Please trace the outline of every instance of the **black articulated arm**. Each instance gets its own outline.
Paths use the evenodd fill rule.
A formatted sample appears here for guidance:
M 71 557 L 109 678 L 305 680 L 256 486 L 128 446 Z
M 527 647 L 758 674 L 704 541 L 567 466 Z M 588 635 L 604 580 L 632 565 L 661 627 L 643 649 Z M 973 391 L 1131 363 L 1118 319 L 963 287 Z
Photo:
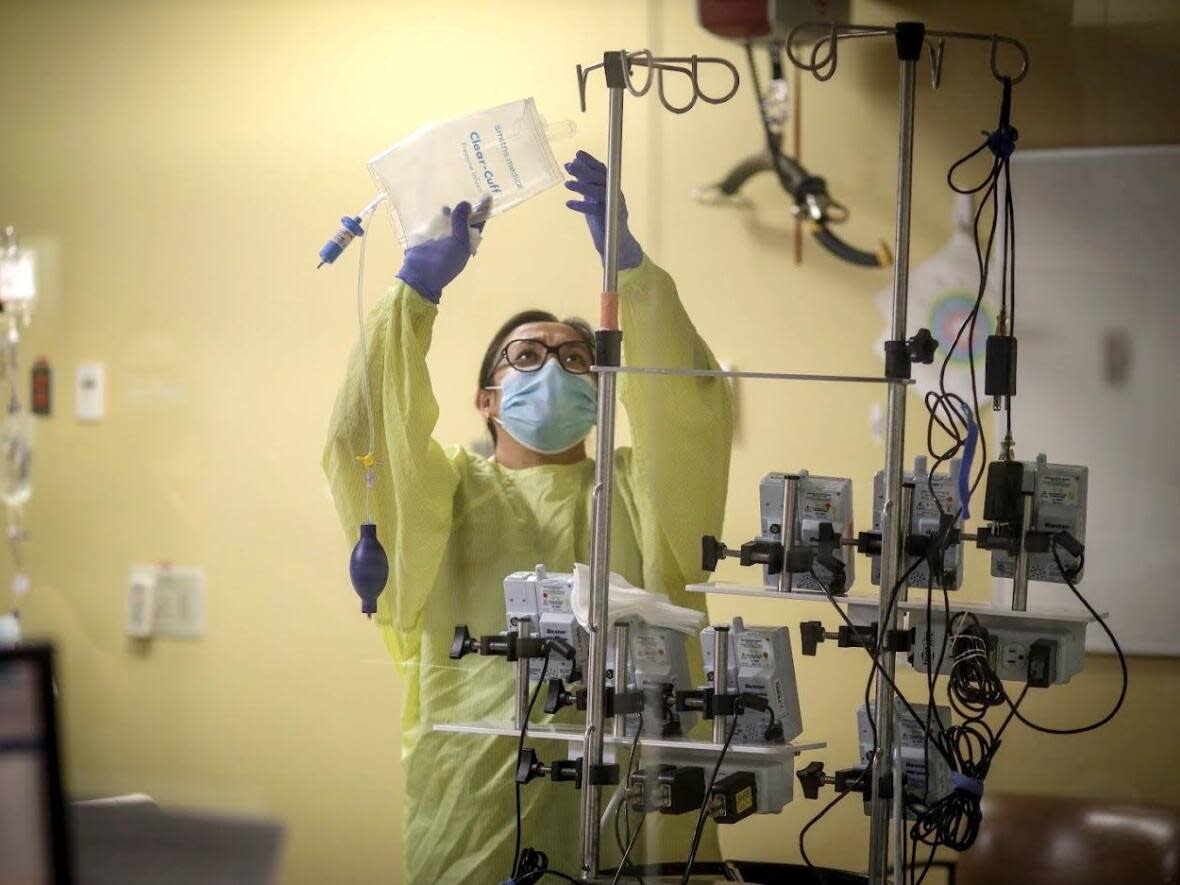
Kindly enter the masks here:
M 810 233 L 815 240 L 834 256 L 854 265 L 865 267 L 882 267 L 890 265 L 892 261 L 891 253 L 883 245 L 875 252 L 868 252 L 855 247 L 840 238 L 825 224 L 816 223 L 811 226 Z
M 825 179 L 812 175 L 793 158 L 780 153 L 777 165 L 768 151 L 745 158 L 710 189 L 712 193 L 724 197 L 734 197 L 754 175 L 766 172 L 776 172 L 781 185 L 794 201 L 792 212 L 808 224 L 810 233 L 819 244 L 838 258 L 858 266 L 869 267 L 883 267 L 892 263 L 892 257 L 887 247 L 881 244 L 876 251 L 866 251 L 849 244 L 832 231 L 830 224 L 842 219 L 847 211 L 830 199 Z M 840 217 L 834 217 L 828 213 L 830 208 L 838 208 Z

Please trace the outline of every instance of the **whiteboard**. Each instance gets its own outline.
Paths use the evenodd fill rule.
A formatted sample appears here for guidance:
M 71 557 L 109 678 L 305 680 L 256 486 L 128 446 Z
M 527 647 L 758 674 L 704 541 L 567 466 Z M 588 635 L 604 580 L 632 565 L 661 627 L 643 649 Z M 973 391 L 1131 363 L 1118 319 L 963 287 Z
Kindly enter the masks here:
M 1110 611 L 1109 623 L 1126 652 L 1180 656 L 1180 315 L 1180 146 L 1015 152 L 1011 164 L 1016 235 L 1016 332 L 1019 343 L 1018 392 L 1012 403 L 1017 458 L 1028 461 L 1044 451 L 1052 462 L 1089 466 L 1085 575 L 1079 588 L 1099 611 Z M 1066 586 L 1033 582 L 1029 590 L 1029 608 L 1082 610 Z M 1088 648 L 1110 652 L 1110 642 L 1099 628 L 1089 628 Z M 1010 581 L 996 581 L 997 597 L 1010 596 Z

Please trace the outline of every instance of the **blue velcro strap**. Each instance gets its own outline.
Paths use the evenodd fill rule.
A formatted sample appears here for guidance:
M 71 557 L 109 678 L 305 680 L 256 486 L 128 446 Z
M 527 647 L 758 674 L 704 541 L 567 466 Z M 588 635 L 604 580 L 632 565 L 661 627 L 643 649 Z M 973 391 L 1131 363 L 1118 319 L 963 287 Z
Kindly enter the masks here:
M 962 520 L 967 521 L 970 517 L 971 475 L 979 434 L 979 429 L 969 409 L 965 409 L 963 414 L 967 427 L 967 433 L 959 476 L 959 494 L 962 512 Z
M 1018 135 L 1014 127 L 1004 127 L 988 134 L 987 140 L 989 148 L 996 157 L 1003 159 L 1009 158 L 1015 149 Z
M 950 772 L 950 778 L 951 782 L 955 789 L 960 789 L 982 798 L 984 790 L 983 781 L 973 778 L 967 776 L 957 772 Z

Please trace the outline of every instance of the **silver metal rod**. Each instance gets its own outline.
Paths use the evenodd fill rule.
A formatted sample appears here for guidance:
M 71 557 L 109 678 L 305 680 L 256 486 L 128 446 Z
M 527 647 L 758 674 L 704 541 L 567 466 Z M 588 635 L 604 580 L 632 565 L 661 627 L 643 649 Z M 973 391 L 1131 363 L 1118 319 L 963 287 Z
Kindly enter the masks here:
M 514 726 L 517 731 L 522 730 L 527 723 L 530 688 L 530 667 L 531 659 L 523 657 L 516 660 L 516 686 L 514 722 Z M 518 620 L 516 629 L 519 638 L 527 638 L 532 635 L 532 621 L 526 617 Z
M 901 540 L 905 527 L 899 507 L 903 473 L 906 389 L 895 384 L 887 389 L 887 420 L 880 593 L 878 623 L 882 631 L 897 626 L 896 608 L 890 609 L 891 593 L 901 573 L 899 556 Z M 907 328 L 908 286 L 916 68 L 916 60 L 901 60 L 900 67 L 898 177 L 891 340 L 905 340 Z M 879 656 L 882 672 L 877 672 L 875 702 L 879 746 L 874 763 L 873 776 L 878 784 L 892 780 L 895 735 L 891 681 L 895 670 L 896 658 L 892 652 Z M 881 791 L 875 789 L 870 816 L 869 885 L 886 885 L 892 801 L 879 796 Z M 894 882 L 904 882 L 904 854 L 896 859 Z
M 608 145 L 607 150 L 607 189 L 606 194 L 603 263 L 603 292 L 617 292 L 619 238 L 619 218 L 622 201 L 621 178 L 622 156 L 622 135 L 624 91 L 620 89 L 609 89 Z
M 729 626 L 725 625 L 714 626 L 714 658 L 713 691 L 715 697 L 724 696 L 728 693 Z M 715 715 L 712 722 L 712 737 L 714 743 L 723 744 L 726 737 L 728 716 Z
M 911 564 L 906 554 L 907 538 L 913 531 L 913 506 L 915 490 L 915 483 L 903 481 L 900 491 L 899 499 L 899 510 L 902 528 L 899 539 L 898 552 L 899 574 L 903 574 Z M 909 579 L 898 589 L 897 598 L 897 603 L 908 601 L 909 589 Z
M 720 377 L 738 379 L 755 379 L 845 383 L 882 384 L 903 387 L 915 384 L 914 379 L 894 379 L 883 377 L 764 372 L 750 371 L 685 369 L 675 368 L 623 366 L 616 367 L 595 366 L 590 371 L 603 375 L 631 374 L 640 375 L 655 375 L 689 377 Z
M 628 690 L 626 679 L 628 660 L 629 636 L 629 627 L 626 621 L 617 621 L 614 625 L 614 639 L 615 645 L 613 667 L 613 687 L 616 698 Z M 622 737 L 626 735 L 626 715 L 616 712 L 613 723 L 613 732 L 615 737 Z
M 942 39 L 954 39 L 963 40 L 986 41 L 991 43 L 990 63 L 993 75 L 999 78 L 1001 74 L 997 62 L 997 48 L 1000 43 L 1006 44 L 1014 48 L 1019 54 L 1021 58 L 1021 69 L 1010 77 L 1014 84 L 1021 82 L 1027 74 L 1030 66 L 1030 57 L 1027 49 L 1022 42 L 1013 38 L 1003 35 L 968 32 L 926 30 L 925 37 L 934 37 Z
M 589 619 L 589 649 L 587 667 L 587 710 L 583 761 L 584 771 L 591 771 L 602 764 L 604 737 L 604 690 L 607 637 L 608 588 L 615 429 L 616 379 L 612 373 L 599 377 L 598 389 L 595 479 L 592 502 Z M 608 88 L 609 102 L 603 292 L 617 292 L 619 211 L 621 203 L 621 174 L 624 88 Z M 601 788 L 586 781 L 581 791 L 580 844 L 583 877 L 590 880 L 599 874 L 599 857 Z
M 792 588 L 792 575 L 788 569 L 789 557 L 794 544 L 794 529 L 797 517 L 797 505 L 799 476 L 789 474 L 784 477 L 783 495 L 780 522 L 780 535 L 783 551 L 783 565 L 779 575 L 778 592 L 790 592 Z
M 1028 571 L 1029 559 L 1027 537 L 1031 527 L 1032 509 L 1032 495 L 1025 492 L 1022 496 L 1022 513 L 1020 533 L 1020 547 L 1014 563 L 1012 595 L 1011 607 L 1013 611 L 1026 611 L 1028 594 Z
M 905 858 L 905 840 L 906 828 L 901 824 L 904 820 L 904 768 L 902 758 L 902 741 L 895 739 L 893 761 L 893 794 L 891 815 L 893 820 L 892 839 L 894 858 Z M 910 565 L 910 560 L 906 553 L 906 542 L 913 529 L 913 507 L 915 487 L 913 482 L 903 482 L 899 499 L 899 510 L 903 528 L 898 553 L 899 570 L 903 575 Z M 908 578 L 898 592 L 898 604 L 908 599 Z
M 888 36 L 895 33 L 896 28 L 888 27 L 812 21 L 799 24 L 790 31 L 785 42 L 786 55 L 796 67 L 810 72 L 820 80 L 828 80 L 835 72 L 838 41 L 856 38 Z M 991 43 L 990 64 L 992 75 L 998 78 L 1004 76 L 998 67 L 997 52 L 999 44 L 1011 46 L 1020 54 L 1021 67 L 1011 78 L 1013 83 L 1019 83 L 1028 73 L 1030 62 L 1028 50 L 1022 42 L 1006 35 L 952 31 L 924 30 L 924 39 L 986 41 Z M 809 62 L 796 55 L 799 44 L 814 42 Z M 800 41 L 798 35 L 811 31 L 812 40 Z

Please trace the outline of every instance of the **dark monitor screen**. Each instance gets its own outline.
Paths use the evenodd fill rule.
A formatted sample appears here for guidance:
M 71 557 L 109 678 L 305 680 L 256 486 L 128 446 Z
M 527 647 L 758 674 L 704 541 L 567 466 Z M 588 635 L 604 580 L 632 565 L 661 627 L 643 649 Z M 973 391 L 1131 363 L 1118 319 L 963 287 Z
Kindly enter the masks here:
M 10 649 L 0 649 L 0 884 L 5 885 L 58 885 L 69 882 L 69 859 L 59 759 L 53 683 L 53 650 L 47 645 L 28 645 Z

